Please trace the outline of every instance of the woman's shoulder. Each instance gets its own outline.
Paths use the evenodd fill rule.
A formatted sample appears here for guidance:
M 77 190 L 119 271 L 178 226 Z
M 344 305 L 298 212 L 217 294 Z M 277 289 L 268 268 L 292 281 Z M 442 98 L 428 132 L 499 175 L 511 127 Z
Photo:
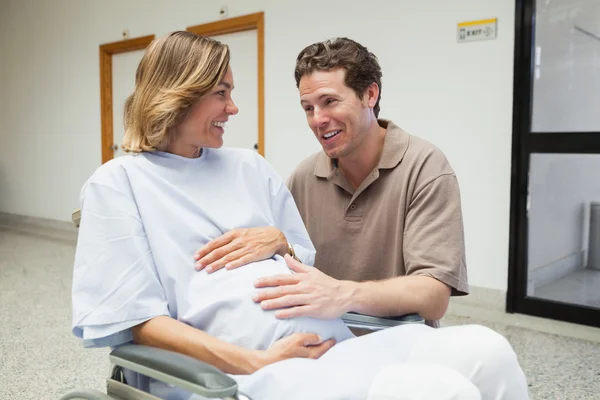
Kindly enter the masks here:
M 139 162 L 141 156 L 137 154 L 129 154 L 114 158 L 104 163 L 97 168 L 89 179 L 102 179 L 111 178 L 113 179 L 121 176 L 124 177 L 128 168 L 135 163 Z
M 226 165 L 230 166 L 229 170 L 236 171 L 247 176 L 251 176 L 265 182 L 272 180 L 277 182 L 281 181 L 280 176 L 268 160 L 256 151 L 240 148 L 230 148 L 224 147 L 217 150 L 211 150 L 211 157 L 218 157 L 220 162 Z
M 139 164 L 144 162 L 144 156 L 140 154 L 125 154 L 127 155 L 117 157 L 106 162 L 96 168 L 83 185 L 82 191 L 84 191 L 92 185 L 98 188 L 98 185 L 122 192 L 130 192 L 131 170 L 141 170 L 144 168 L 139 168 Z

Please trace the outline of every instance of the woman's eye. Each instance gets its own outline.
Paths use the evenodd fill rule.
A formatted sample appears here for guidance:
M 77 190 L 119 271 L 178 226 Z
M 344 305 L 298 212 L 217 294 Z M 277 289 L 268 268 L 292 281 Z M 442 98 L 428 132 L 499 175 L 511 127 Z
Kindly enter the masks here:
M 326 104 L 328 105 L 334 102 L 336 100 L 334 99 L 328 99 L 327 101 L 326 99 Z

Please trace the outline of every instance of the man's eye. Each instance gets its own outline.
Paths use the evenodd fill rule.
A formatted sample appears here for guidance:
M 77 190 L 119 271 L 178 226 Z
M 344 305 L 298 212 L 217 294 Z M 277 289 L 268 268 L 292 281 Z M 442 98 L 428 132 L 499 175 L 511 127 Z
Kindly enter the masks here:
M 313 107 L 307 106 L 309 107 L 304 107 L 304 110 L 307 112 L 309 112 L 313 110 Z
M 336 101 L 334 100 L 336 99 L 327 99 L 325 103 L 328 105 Z

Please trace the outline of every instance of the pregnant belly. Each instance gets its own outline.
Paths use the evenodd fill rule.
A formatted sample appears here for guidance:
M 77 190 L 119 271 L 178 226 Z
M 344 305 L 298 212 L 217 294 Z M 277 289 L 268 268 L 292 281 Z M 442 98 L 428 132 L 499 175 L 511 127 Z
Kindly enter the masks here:
M 257 290 L 254 286 L 254 281 L 260 277 L 292 273 L 281 257 L 253 263 L 231 271 L 223 269 L 211 274 L 202 271 L 194 275 L 188 286 L 188 304 L 181 310 L 179 319 L 220 339 L 246 348 L 264 350 L 277 340 L 294 333 L 316 333 L 324 340 L 334 338 L 339 342 L 354 336 L 340 319 L 324 320 L 304 317 L 289 319 L 276 319 L 274 310 L 266 311 L 250 298 Z

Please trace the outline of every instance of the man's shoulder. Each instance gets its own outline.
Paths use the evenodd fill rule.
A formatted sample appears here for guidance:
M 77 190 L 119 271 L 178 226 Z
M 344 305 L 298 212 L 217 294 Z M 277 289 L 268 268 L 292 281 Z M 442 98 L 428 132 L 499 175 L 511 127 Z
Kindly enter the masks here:
M 437 160 L 445 160 L 446 158 L 444 153 L 437 145 L 425 138 L 403 131 L 408 137 L 408 144 L 405 156 L 406 157 L 423 161 L 432 159 Z
M 410 169 L 415 169 L 423 173 L 429 173 L 435 175 L 453 174 L 454 172 L 445 153 L 435 144 L 427 139 L 407 132 L 398 128 L 406 138 L 408 144 L 403 157 L 402 164 L 409 166 Z

